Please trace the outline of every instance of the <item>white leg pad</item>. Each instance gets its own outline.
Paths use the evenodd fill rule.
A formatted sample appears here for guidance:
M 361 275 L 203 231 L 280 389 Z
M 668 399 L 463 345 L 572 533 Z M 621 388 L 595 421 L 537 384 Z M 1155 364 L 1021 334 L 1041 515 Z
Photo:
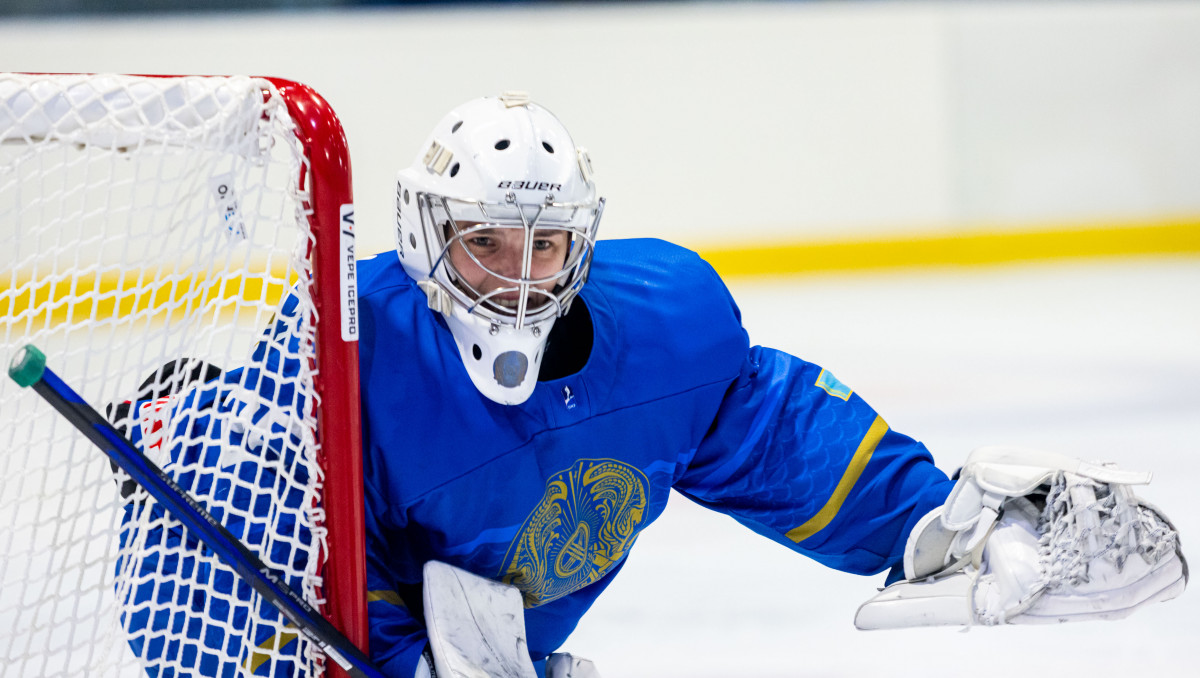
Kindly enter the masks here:
M 516 588 L 478 576 L 445 563 L 430 561 L 424 566 L 424 604 L 426 624 L 437 675 L 441 678 L 537 678 L 528 652 L 523 613 L 523 598 Z
M 599 674 L 591 660 L 576 657 L 568 653 L 552 653 L 547 661 L 546 670 L 547 678 L 600 678 Z

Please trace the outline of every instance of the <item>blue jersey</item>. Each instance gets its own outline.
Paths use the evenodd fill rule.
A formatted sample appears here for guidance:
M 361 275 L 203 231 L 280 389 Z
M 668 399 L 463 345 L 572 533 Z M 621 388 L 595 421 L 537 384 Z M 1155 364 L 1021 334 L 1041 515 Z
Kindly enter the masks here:
M 557 649 L 618 571 L 640 532 L 664 511 L 671 488 L 704 505 L 727 514 L 757 532 L 832 567 L 865 575 L 897 565 L 910 529 L 920 517 L 943 502 L 951 486 L 921 444 L 892 430 L 862 399 L 820 367 L 770 348 L 751 347 L 733 300 L 715 272 L 695 254 L 658 240 L 600 241 L 580 299 L 591 319 L 594 343 L 586 363 L 576 374 L 539 383 L 526 403 L 505 407 L 482 396 L 471 383 L 449 330 L 393 255 L 359 262 L 360 339 L 371 653 L 388 676 L 411 678 L 426 642 L 418 596 L 423 563 L 434 558 L 518 587 L 525 599 L 529 650 L 535 662 Z

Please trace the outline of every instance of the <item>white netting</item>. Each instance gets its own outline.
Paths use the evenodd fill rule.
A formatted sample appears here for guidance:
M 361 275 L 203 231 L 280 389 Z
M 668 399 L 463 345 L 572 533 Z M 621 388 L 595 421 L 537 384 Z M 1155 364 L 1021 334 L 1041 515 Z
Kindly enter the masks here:
M 1151 567 L 1175 552 L 1178 547 L 1178 533 L 1154 510 L 1137 500 L 1128 485 L 1111 485 L 1069 473 L 1060 473 L 1053 479 L 1038 525 L 1040 533 L 1041 568 L 1045 573 L 1047 586 L 1053 590 L 1084 589 L 1095 578 L 1104 579 L 1110 570 L 1123 571 L 1131 557 L 1137 557 Z
M 160 413 L 134 405 L 120 423 L 137 436 L 165 435 L 165 443 L 146 450 L 270 565 L 314 603 L 320 583 L 315 573 L 323 541 L 315 447 L 312 303 L 308 293 L 310 240 L 302 182 L 304 157 L 285 106 L 269 82 L 248 78 L 141 78 L 125 76 L 5 76 L 0 74 L 0 355 L 5 363 L 27 342 L 46 352 L 49 366 L 96 407 L 179 391 Z M 140 492 L 125 493 L 108 460 L 30 389 L 21 389 L 6 376 L 0 380 L 0 673 L 7 676 L 265 675 L 292 674 L 296 657 L 310 672 L 318 654 L 202 547 Z M 139 392 L 140 385 L 166 362 L 181 358 L 204 360 L 227 370 L 217 383 L 184 383 L 190 362 L 162 385 Z M 297 281 L 294 316 L 272 320 L 278 298 Z M 251 352 L 269 327 L 274 330 L 268 351 Z

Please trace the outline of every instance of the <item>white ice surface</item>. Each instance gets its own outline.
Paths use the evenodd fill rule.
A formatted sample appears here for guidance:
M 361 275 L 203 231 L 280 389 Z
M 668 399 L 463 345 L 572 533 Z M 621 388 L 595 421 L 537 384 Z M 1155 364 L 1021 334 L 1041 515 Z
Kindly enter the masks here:
M 783 349 L 826 367 L 871 403 L 894 429 L 925 442 L 943 469 L 954 470 L 974 446 L 997 443 L 1030 445 L 1155 472 L 1154 481 L 1139 493 L 1165 511 L 1180 529 L 1186 554 L 1200 562 L 1200 407 L 1200 260 L 1162 258 L 843 276 L 828 275 L 731 284 L 753 342 Z M 851 625 L 856 607 L 882 585 L 883 575 L 867 578 L 830 571 L 676 495 L 664 516 L 641 535 L 623 572 L 572 635 L 565 649 L 593 659 L 605 678 L 949 676 L 1200 676 L 1200 599 L 1194 591 L 1116 622 L 1099 621 L 1046 627 L 945 628 L 860 632 Z

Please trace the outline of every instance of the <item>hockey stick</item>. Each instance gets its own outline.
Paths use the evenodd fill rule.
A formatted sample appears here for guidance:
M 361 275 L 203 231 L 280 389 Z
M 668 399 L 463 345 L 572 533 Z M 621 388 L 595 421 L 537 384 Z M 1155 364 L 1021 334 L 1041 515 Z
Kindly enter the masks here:
M 335 627 L 284 582 L 172 479 L 115 429 L 112 425 L 46 366 L 45 355 L 32 345 L 27 345 L 12 359 L 8 375 L 22 387 L 31 387 L 163 505 L 170 514 L 191 530 L 309 639 L 353 678 L 384 678 L 364 653 L 355 646 Z

